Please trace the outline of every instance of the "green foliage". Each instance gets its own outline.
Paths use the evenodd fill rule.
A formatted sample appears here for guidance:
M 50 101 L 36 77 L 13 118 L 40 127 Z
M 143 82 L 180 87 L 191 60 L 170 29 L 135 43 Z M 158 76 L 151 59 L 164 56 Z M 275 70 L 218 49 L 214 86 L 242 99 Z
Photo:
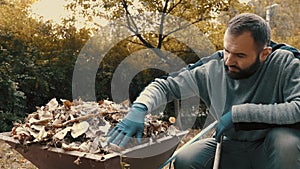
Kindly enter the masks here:
M 1 79 L 0 84 L 0 92 L 3 96 L 7 96 L 0 99 L 1 106 L 0 104 L 0 117 L 1 121 L 0 126 L 1 131 L 8 131 L 12 128 L 13 124 L 13 121 L 15 121 L 19 119 L 24 117 L 24 114 L 22 114 L 26 109 L 25 105 L 26 99 L 23 92 L 17 90 L 17 86 L 16 83 L 9 80 L 8 81 Z
M 24 110 L 26 110 L 25 104 L 26 100 L 26 97 L 25 97 L 23 92 L 18 89 L 18 83 L 15 82 L 10 79 L 10 77 L 12 74 L 12 68 L 7 59 L 9 56 L 5 55 L 8 53 L 5 49 L 2 49 L 0 55 L 0 92 L 2 97 L 0 97 L 0 117 L 1 121 L 0 126 L 0 131 L 7 131 L 12 128 L 13 123 L 12 122 L 22 117 L 23 117 Z M 5 57 L 2 56 L 7 56 Z
M 13 3 L 8 2 L 0 6 L 0 72 L 1 76 L 0 81 L 0 91 L 1 95 L 0 104 L 0 125 L 0 131 L 8 131 L 11 127 L 13 121 L 24 118 L 26 114 L 35 111 L 37 106 L 43 105 L 54 97 L 61 98 L 72 99 L 71 89 L 73 68 L 79 51 L 89 36 L 88 30 L 78 30 L 73 26 L 58 26 L 50 22 L 39 22 L 29 17 L 25 9 L 31 2 L 26 3 L 17 1 Z

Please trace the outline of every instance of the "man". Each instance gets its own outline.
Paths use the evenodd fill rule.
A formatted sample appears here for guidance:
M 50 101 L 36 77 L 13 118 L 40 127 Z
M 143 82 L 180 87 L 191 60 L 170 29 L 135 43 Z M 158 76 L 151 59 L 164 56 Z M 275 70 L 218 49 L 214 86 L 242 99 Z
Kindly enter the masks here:
M 300 122 L 300 62 L 291 52 L 279 49 L 273 52 L 270 46 L 270 29 L 267 23 L 259 16 L 247 13 L 236 16 L 228 23 L 224 38 L 224 56 L 212 59 L 202 65 L 182 71 L 175 76 L 171 76 L 166 79 L 157 79 L 144 90 L 133 104 L 130 112 L 110 133 L 110 141 L 116 145 L 124 146 L 130 137 L 134 135 L 140 138 L 142 134 L 144 117 L 146 113 L 171 100 L 199 96 L 209 108 L 213 107 L 222 112 L 216 112 L 220 118 L 215 137 L 201 140 L 193 144 L 178 155 L 174 163 L 175 169 L 212 169 L 213 161 L 217 142 L 221 141 L 221 136 L 223 135 L 222 149 L 220 165 L 222 169 L 293 169 L 300 168 L 300 130 L 289 126 Z M 267 124 L 272 127 L 259 128 L 254 124 Z M 241 130 L 241 126 L 247 126 L 247 130 Z

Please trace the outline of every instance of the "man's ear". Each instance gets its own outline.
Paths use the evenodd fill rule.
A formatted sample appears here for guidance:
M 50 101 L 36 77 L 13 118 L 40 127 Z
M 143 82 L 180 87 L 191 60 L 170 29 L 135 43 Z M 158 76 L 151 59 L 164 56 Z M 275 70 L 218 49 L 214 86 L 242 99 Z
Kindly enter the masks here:
M 260 55 L 260 61 L 263 62 L 264 62 L 272 51 L 272 47 L 268 47 L 264 48 Z

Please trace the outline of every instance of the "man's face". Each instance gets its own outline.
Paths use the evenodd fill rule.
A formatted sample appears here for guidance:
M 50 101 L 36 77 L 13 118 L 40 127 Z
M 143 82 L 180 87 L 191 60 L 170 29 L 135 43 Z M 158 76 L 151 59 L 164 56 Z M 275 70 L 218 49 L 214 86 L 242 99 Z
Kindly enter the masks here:
M 229 77 L 233 79 L 242 79 L 250 77 L 251 75 L 255 73 L 260 66 L 260 65 L 262 61 L 260 57 L 261 53 L 260 51 L 258 54 L 258 49 L 257 49 L 254 41 L 250 32 L 245 32 L 242 34 L 237 36 L 231 34 L 227 31 L 225 32 L 224 41 L 224 64 L 226 72 Z

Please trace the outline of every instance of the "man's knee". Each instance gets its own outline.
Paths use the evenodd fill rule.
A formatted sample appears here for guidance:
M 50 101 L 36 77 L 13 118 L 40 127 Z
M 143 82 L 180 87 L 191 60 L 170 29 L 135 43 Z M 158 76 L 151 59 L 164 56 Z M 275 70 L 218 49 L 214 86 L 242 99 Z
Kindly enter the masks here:
M 211 168 L 215 150 L 216 144 L 215 140 L 212 138 L 207 138 L 209 139 L 204 139 L 194 143 L 179 153 L 178 153 L 174 162 L 174 165 L 175 169 L 200 169 Z
M 299 168 L 300 164 L 299 165 L 300 151 L 300 131 L 295 129 L 287 128 L 275 128 L 271 130 L 270 131 L 265 140 L 265 147 L 266 153 L 268 160 L 268 164 L 267 168 L 277 169 L 278 168 L 292 169 Z
M 178 154 L 174 162 L 174 168 L 177 169 L 201 169 L 212 168 L 208 166 L 210 166 L 213 158 L 210 159 L 205 161 L 203 158 L 199 157 L 200 158 L 195 157 L 191 158 L 186 155 L 182 154 Z
M 187 166 L 191 166 L 191 159 L 190 159 L 185 155 L 179 153 L 176 157 L 175 161 L 174 162 L 174 168 L 177 169 L 187 168 Z
M 288 152 L 297 150 L 300 145 L 300 131 L 295 129 L 287 128 L 275 128 L 271 130 L 270 131 L 267 136 L 266 139 L 267 144 L 273 149 L 276 149 L 281 152 L 286 151 Z

